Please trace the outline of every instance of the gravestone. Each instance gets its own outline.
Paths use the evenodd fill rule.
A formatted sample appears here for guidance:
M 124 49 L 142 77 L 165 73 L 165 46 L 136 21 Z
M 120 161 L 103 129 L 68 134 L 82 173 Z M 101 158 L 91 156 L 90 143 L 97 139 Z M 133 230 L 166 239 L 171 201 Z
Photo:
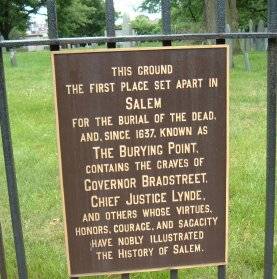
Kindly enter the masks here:
M 17 66 L 16 53 L 17 52 L 13 49 L 11 49 L 10 52 L 10 61 L 12 66 L 15 67 Z
M 131 21 L 129 15 L 126 13 L 124 13 L 123 16 L 123 20 L 121 29 L 116 29 L 115 31 L 115 35 L 116 37 L 127 36 L 131 36 L 136 35 L 136 34 L 135 30 L 131 27 Z M 122 47 L 127 48 L 134 47 L 136 44 L 136 42 L 128 41 L 126 42 L 117 42 L 117 47 Z M 105 32 L 105 36 L 107 36 L 106 30 Z
M 265 39 L 265 50 L 268 50 L 268 39 Z M 265 30 L 266 34 L 268 32 L 268 28 L 266 26 Z
M 252 19 L 250 19 L 249 22 L 249 32 L 252 33 L 254 32 L 254 25 Z M 248 40 L 250 41 L 249 46 L 250 46 L 249 51 L 255 50 L 254 49 L 254 42 L 253 38 L 249 38 Z
M 247 50 L 246 40 L 241 38 L 240 40 L 239 38 L 239 42 L 240 48 L 243 54 L 244 64 L 245 68 L 247 71 L 251 71 L 251 66 L 249 56 L 249 54 Z M 243 32 L 244 30 L 241 31 L 239 28 L 239 32 Z
M 259 51 L 265 51 L 266 49 L 265 39 L 263 38 L 260 38 L 256 39 L 256 50 Z M 261 19 L 258 24 L 257 32 L 263 32 L 261 33 L 265 32 L 265 28 L 264 21 Z
M 128 14 L 124 13 L 123 15 L 122 32 L 122 36 L 129 36 L 133 35 L 131 25 L 130 16 L 129 18 Z M 123 47 L 128 48 L 128 47 L 132 47 L 132 42 L 123 42 L 121 43 Z
M 251 39 L 249 38 L 245 38 L 244 40 L 244 44 L 245 52 L 251 52 Z M 243 28 L 242 32 L 246 33 L 248 32 L 247 28 L 245 31 Z M 250 27 L 252 26 L 249 26 L 249 33 L 250 31 Z

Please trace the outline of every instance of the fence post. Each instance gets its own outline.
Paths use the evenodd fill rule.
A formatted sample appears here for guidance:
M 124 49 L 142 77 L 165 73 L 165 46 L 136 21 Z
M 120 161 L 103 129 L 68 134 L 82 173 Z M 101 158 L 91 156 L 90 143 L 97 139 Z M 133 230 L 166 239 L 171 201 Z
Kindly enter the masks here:
M 48 35 L 50 39 L 54 39 L 58 38 L 58 31 L 57 16 L 56 1 L 54 0 L 47 0 L 47 6 L 48 24 Z M 60 48 L 59 44 L 51 44 L 50 47 L 50 51 L 59 51 L 60 49 Z M 79 279 L 79 277 L 70 277 L 70 279 Z
M 161 8 L 162 12 L 162 20 L 163 34 L 167 35 L 170 34 L 171 34 L 171 0 L 162 0 L 162 4 Z M 171 46 L 172 44 L 171 40 L 164 40 L 163 42 L 163 46 Z
M 219 33 L 225 33 L 225 24 L 226 26 L 225 19 L 225 0 L 217 0 L 216 5 L 216 32 Z M 222 39 L 216 39 L 216 44 L 225 44 L 225 40 L 224 38 Z
M 165 35 L 171 34 L 171 0 L 162 0 L 161 4 L 162 20 L 162 30 Z M 178 277 L 178 270 L 170 270 L 170 279 L 177 279 Z M 163 40 L 163 46 L 171 46 L 172 44 L 171 40 Z
M 56 5 L 55 0 L 47 0 L 47 6 L 48 24 L 48 33 L 49 39 L 57 39 L 58 37 L 57 17 Z M 50 46 L 50 50 L 53 51 L 58 51 L 60 48 L 58 44 L 51 44 Z
M 170 271 L 170 279 L 178 279 L 178 270 L 173 269 L 171 270 Z
M 276 102 L 277 80 L 277 38 L 270 38 L 268 41 L 268 70 L 267 77 L 268 75 L 267 86 L 267 147 L 266 170 L 266 208 L 265 231 L 265 242 L 264 265 L 264 279 L 273 279 L 273 260 L 274 238 L 275 201 L 275 180 L 276 158 Z M 268 0 L 268 32 L 277 32 L 277 2 L 274 0 Z
M 161 6 L 162 16 L 162 21 L 163 35 L 164 33 L 166 35 L 171 34 L 171 0 L 162 0 Z M 178 279 L 178 270 L 173 269 L 171 270 L 170 271 L 170 279 Z M 163 46 L 170 46 L 172 45 L 172 41 L 170 40 L 163 40 Z
M 115 37 L 115 16 L 114 5 L 113 0 L 107 0 L 105 1 L 106 5 L 106 24 L 107 36 L 110 37 Z M 108 42 L 107 45 L 108 48 L 116 48 L 116 43 L 114 42 Z M 129 279 L 130 277 L 128 273 L 124 273 L 126 274 L 121 274 L 121 278 L 124 279 Z
M 217 0 L 216 5 L 216 32 L 219 33 L 225 33 L 225 24 L 226 26 L 225 19 L 225 14 L 226 6 L 225 0 Z M 226 267 L 224 266 L 218 266 L 218 273 L 217 275 L 218 279 L 225 279 L 226 277 Z M 225 40 L 224 38 L 222 39 L 216 39 L 216 44 L 225 44 Z
M 7 184 L 8 188 L 9 202 L 11 214 L 13 232 L 16 255 L 18 273 L 19 279 L 27 279 L 28 277 L 26 263 L 25 251 L 24 244 L 19 203 L 17 187 L 16 175 L 14 162 L 13 151 L 10 129 L 10 125 L 8 111 L 8 107 L 6 91 L 5 82 L 4 68 L 3 55 L 3 50 L 4 49 L 0 48 L 0 116 L 1 130 L 3 150 L 5 165 Z
M 6 265 L 5 256 L 4 244 L 3 239 L 1 223 L 0 224 L 0 278 L 3 279 L 7 279 Z
M 114 5 L 113 0 L 107 0 L 105 1 L 106 5 L 106 24 L 107 36 L 110 37 L 115 37 L 115 16 Z M 107 45 L 108 48 L 116 48 L 116 43 L 114 42 L 108 42 Z

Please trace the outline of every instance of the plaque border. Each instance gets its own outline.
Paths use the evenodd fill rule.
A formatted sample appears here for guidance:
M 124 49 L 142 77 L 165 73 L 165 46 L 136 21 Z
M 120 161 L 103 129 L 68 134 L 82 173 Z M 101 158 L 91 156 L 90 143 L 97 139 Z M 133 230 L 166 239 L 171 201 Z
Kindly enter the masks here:
M 105 275 L 131 273 L 162 271 L 173 269 L 185 269 L 197 267 L 208 267 L 226 265 L 228 264 L 228 257 L 229 245 L 228 241 L 229 237 L 229 188 L 229 139 L 229 94 L 230 66 L 229 55 L 230 47 L 226 44 L 222 44 L 218 45 L 202 45 L 180 46 L 157 47 L 125 48 L 103 49 L 105 48 L 82 50 L 73 50 L 51 51 L 53 94 L 55 111 L 56 133 L 56 140 L 58 156 L 59 174 L 59 178 L 62 197 L 64 231 L 65 248 L 67 263 L 67 268 L 69 276 L 74 277 L 96 276 Z M 68 234 L 67 227 L 64 192 L 62 164 L 60 140 L 60 131 L 58 117 L 57 92 L 56 80 L 55 57 L 57 55 L 79 54 L 120 52 L 151 51 L 173 50 L 184 49 L 186 50 L 191 49 L 217 49 L 215 48 L 226 49 L 226 123 L 226 181 L 225 185 L 226 195 L 226 199 L 225 203 L 226 209 L 225 219 L 226 217 L 225 232 L 225 261 L 203 264 L 198 264 L 183 266 L 169 266 L 157 268 L 122 270 L 123 271 L 102 272 L 88 273 L 74 274 L 71 272 L 69 252 Z

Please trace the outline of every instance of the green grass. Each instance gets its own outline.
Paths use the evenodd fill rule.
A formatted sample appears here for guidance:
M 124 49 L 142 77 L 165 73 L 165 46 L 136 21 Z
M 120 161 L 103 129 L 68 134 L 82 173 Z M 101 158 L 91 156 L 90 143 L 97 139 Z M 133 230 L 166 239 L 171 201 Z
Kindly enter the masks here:
M 18 67 L 12 68 L 6 55 L 5 57 L 7 86 L 12 136 L 24 233 L 27 258 L 30 277 L 34 279 L 67 278 L 66 263 L 64 247 L 63 229 L 60 190 L 58 178 L 55 121 L 53 101 L 50 53 L 46 52 L 33 53 L 22 52 L 17 54 Z M 242 56 L 235 56 L 235 69 L 231 71 L 230 98 L 230 191 L 229 262 L 228 271 L 229 277 L 234 279 L 245 278 L 257 279 L 262 278 L 263 268 L 264 221 L 265 193 L 265 167 L 266 107 L 266 57 L 264 53 L 252 53 L 250 57 L 252 65 L 252 71 L 247 73 L 244 69 Z M 3 228 L 9 277 L 17 279 L 8 201 L 2 155 L 0 155 L 0 218 Z M 216 278 L 216 268 L 199 268 L 185 270 L 181 272 L 180 278 Z M 168 278 L 168 272 L 156 272 L 154 273 L 137 273 L 131 278 Z M 275 247 L 275 275 L 277 272 L 276 245 Z M 111 276 L 108 278 L 118 278 L 118 276 Z

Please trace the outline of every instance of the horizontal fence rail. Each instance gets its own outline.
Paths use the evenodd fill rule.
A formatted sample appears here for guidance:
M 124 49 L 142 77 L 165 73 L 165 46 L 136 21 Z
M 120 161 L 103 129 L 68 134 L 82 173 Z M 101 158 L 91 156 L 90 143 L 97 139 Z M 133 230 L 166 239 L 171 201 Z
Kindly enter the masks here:
M 6 263 L 5 256 L 4 243 L 3 239 L 1 223 L 0 224 L 0 278 L 3 279 L 7 279 Z
M 230 33 L 193 33 L 160 35 L 151 35 L 129 36 L 107 37 L 87 37 L 65 38 L 49 39 L 17 40 L 4 40 L 0 41 L 0 47 L 18 47 L 36 45 L 53 45 L 57 44 L 61 45 L 68 44 L 76 44 L 99 43 L 126 42 L 130 42 L 131 41 L 135 42 L 158 41 L 180 41 L 184 40 L 201 41 L 213 39 L 232 39 L 265 38 L 277 38 L 277 32 L 255 32 L 249 33 L 235 32 Z

